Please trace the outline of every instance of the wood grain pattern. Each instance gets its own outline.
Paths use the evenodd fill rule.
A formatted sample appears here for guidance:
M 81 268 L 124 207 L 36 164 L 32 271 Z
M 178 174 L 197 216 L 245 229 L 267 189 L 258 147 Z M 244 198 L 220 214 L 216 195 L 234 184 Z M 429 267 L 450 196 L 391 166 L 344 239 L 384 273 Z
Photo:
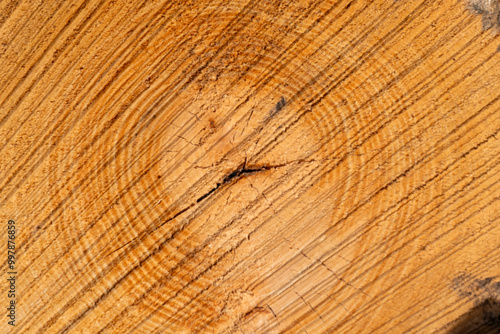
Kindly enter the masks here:
M 17 326 L 0 323 L 2 333 L 427 333 L 496 332 L 500 295 L 500 133 L 500 38 L 495 32 L 494 17 L 484 26 L 486 11 L 478 1 L 265 0 L 133 1 L 103 0 L 4 1 L 0 1 L 0 215 L 2 221 L 15 220 L 18 228 Z M 8 305 L 6 284 L 1 286 L 0 305 Z

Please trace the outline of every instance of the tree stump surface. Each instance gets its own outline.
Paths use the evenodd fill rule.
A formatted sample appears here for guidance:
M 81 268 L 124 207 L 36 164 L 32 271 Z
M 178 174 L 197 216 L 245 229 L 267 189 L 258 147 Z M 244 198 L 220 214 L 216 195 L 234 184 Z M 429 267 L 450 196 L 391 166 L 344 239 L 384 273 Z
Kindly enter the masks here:
M 497 333 L 500 313 L 500 38 L 497 33 L 500 22 L 499 1 L 366 1 L 350 0 L 226 1 L 134 1 L 90 0 L 12 1 L 0 1 L 0 215 L 3 221 L 1 307 L 8 308 L 7 221 L 15 221 L 16 318 L 14 328 L 4 315 L 0 329 L 4 333 Z

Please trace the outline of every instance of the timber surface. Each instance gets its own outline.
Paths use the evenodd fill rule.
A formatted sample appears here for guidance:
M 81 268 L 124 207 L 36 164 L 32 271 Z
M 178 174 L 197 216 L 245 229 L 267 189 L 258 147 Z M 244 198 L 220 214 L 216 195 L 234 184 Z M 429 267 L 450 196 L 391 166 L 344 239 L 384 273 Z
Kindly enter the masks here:
M 469 11 L 464 1 L 365 1 L 357 0 L 231 1 L 223 0 L 173 1 L 13 1 L 0 0 L 0 214 L 4 239 L 8 219 L 17 222 L 17 320 L 13 328 L 2 315 L 1 333 L 457 333 L 497 330 L 500 294 L 500 39 L 492 29 L 483 31 L 482 11 Z M 8 286 L 2 278 L 0 301 L 5 314 Z M 6 262 L 1 260 L 2 277 L 6 278 Z M 6 238 L 1 250 L 6 255 Z

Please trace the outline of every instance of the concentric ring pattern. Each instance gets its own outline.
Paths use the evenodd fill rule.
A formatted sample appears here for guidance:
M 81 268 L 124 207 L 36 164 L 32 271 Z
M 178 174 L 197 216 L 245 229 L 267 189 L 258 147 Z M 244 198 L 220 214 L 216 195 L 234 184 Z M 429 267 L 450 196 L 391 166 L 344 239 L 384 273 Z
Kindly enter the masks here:
M 0 151 L 1 217 L 18 222 L 18 287 L 21 300 L 15 333 L 311 333 L 446 332 L 454 321 L 480 302 L 455 292 L 452 282 L 498 276 L 498 189 L 499 69 L 498 36 L 481 31 L 480 18 L 469 14 L 463 3 L 440 1 L 239 1 L 96 1 L 0 2 Z

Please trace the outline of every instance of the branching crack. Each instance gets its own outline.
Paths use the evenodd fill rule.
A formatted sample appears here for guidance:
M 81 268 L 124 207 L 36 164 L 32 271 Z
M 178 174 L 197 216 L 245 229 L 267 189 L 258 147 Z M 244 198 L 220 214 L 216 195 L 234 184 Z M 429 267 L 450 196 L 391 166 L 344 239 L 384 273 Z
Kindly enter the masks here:
M 337 161 L 341 159 L 342 158 L 334 157 L 329 157 L 331 158 L 309 159 L 301 159 L 291 160 L 281 164 L 271 165 L 263 165 L 259 167 L 251 168 L 251 172 L 257 171 L 268 170 L 283 167 L 288 166 L 292 164 L 302 164 L 315 163 L 319 163 L 327 161 Z M 200 165 L 195 165 L 194 168 L 199 169 L 206 169 L 213 168 L 220 165 L 223 161 L 219 161 L 219 162 L 214 163 L 211 165 L 204 166 Z
M 226 184 L 230 183 L 234 180 L 238 179 L 244 176 L 264 171 L 286 166 L 286 164 L 280 165 L 266 165 L 258 167 L 247 167 L 247 160 L 245 159 L 244 163 L 240 165 L 237 169 L 230 173 L 225 176 L 222 181 L 217 183 L 215 187 L 202 196 L 197 199 L 196 203 L 198 203 L 209 196 L 213 193 L 218 189 Z
M 160 225 L 153 230 L 154 231 L 160 227 L 166 224 L 179 216 L 185 212 L 198 203 L 202 201 L 218 190 L 218 189 L 231 182 L 247 175 L 282 167 L 286 166 L 288 164 L 276 165 L 266 165 L 258 167 L 247 167 L 247 159 L 245 158 L 244 162 L 235 170 L 224 177 L 221 182 L 218 182 L 215 187 L 210 190 L 206 193 L 198 198 L 197 200 L 176 213 L 171 217 L 166 220 Z M 130 244 L 138 238 L 134 238 L 133 240 L 129 241 L 123 245 L 107 254 L 106 257 L 114 253 Z
M 286 162 L 281 164 L 256 166 L 252 167 L 247 166 L 247 158 L 246 156 L 244 162 L 235 170 L 229 173 L 211 189 L 206 193 L 198 198 L 197 200 L 176 213 L 159 225 L 153 231 L 173 220 L 214 193 L 220 188 L 228 184 L 245 176 L 261 172 L 284 167 L 294 164 L 311 163 L 315 163 L 330 160 L 334 160 L 338 158 L 310 159 L 311 160 L 304 159 L 300 159 Z M 124 248 L 128 245 L 134 242 L 137 238 L 129 241 L 123 245 L 112 251 L 107 254 L 106 257 Z M 209 168 L 217 165 L 211 166 L 194 166 L 194 168 Z M 180 138 L 194 145 L 195 145 L 183 137 L 177 136 Z M 261 193 L 265 200 L 269 202 L 265 195 Z M 257 189 L 251 184 L 251 188 Z M 193 163 L 187 161 L 191 164 Z

